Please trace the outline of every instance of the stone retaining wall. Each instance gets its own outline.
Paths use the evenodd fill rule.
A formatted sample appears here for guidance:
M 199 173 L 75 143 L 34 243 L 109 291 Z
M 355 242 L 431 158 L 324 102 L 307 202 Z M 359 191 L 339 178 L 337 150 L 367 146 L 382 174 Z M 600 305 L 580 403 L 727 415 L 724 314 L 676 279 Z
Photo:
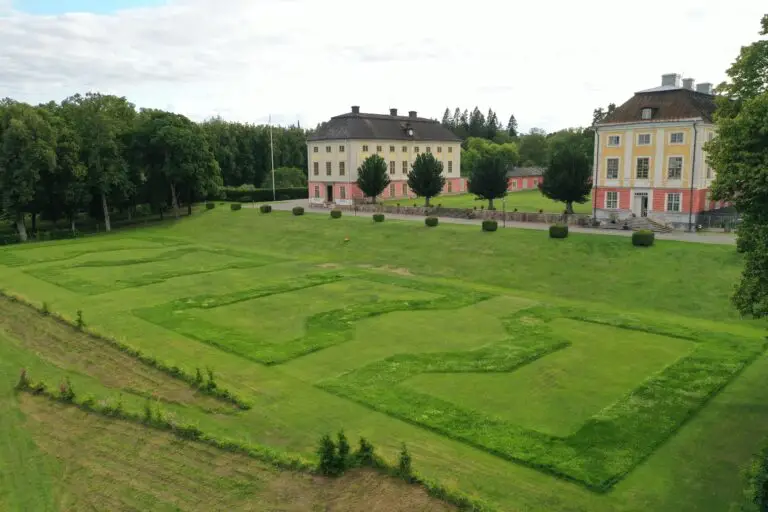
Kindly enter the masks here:
M 559 223 L 566 223 L 571 225 L 588 226 L 590 222 L 590 216 L 583 214 L 574 214 L 566 216 L 561 214 L 543 213 L 509 212 L 453 208 L 437 207 L 429 207 L 394 206 L 375 204 L 337 205 L 309 204 L 313 208 L 337 209 L 345 211 L 355 211 L 363 213 L 377 213 L 422 216 L 432 216 L 483 220 L 490 219 L 501 221 L 506 217 L 506 221 L 517 222 L 528 222 L 552 224 Z

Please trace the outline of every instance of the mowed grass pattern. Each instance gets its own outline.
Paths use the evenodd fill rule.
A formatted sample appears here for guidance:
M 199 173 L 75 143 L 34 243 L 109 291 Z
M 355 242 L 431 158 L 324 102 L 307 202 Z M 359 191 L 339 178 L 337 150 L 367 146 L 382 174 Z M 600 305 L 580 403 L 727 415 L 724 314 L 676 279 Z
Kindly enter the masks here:
M 0 281 L 5 288 L 72 318 L 80 308 L 90 326 L 186 372 L 211 366 L 222 384 L 253 402 L 253 410 L 223 414 L 182 397 L 166 400 L 173 414 L 219 436 L 268 444 L 312 456 L 319 435 L 341 429 L 371 438 L 385 456 L 394 457 L 402 441 L 408 442 L 417 469 L 452 486 L 488 499 L 504 510 L 722 510 L 740 492 L 738 472 L 768 429 L 768 413 L 761 408 L 762 373 L 748 366 L 764 367 L 762 324 L 738 323 L 726 299 L 742 262 L 732 248 L 661 242 L 649 251 L 636 251 L 625 239 L 572 235 L 565 249 L 541 233 L 511 230 L 489 235 L 471 227 L 442 225 L 432 230 L 405 222 L 370 223 L 370 219 L 344 217 L 340 220 L 242 211 L 238 215 L 216 210 L 175 225 L 79 241 L 0 249 Z M 146 387 L 140 379 L 128 386 L 91 370 L 85 353 L 67 360 L 59 353 L 27 347 L 14 338 L 0 343 L 9 382 L 16 380 L 20 366 L 30 366 L 33 376 L 55 382 L 68 373 L 80 393 L 124 393 L 125 407 L 140 410 L 144 398 L 125 389 Z M 163 274 L 176 270 L 170 263 L 205 256 L 206 273 Z M 100 290 L 57 285 L 81 273 Z M 723 436 L 720 424 L 736 425 L 746 436 Z M 414 363 L 432 365 L 438 373 L 403 371 Z M 542 330 L 533 337 L 515 330 L 517 324 Z M 232 256 L 258 265 L 231 268 Z M 56 280 L 34 273 L 56 268 Z M 128 284 L 105 289 L 119 278 Z M 637 304 L 638 289 L 646 302 Z M 146 283 L 143 276 L 161 276 Z

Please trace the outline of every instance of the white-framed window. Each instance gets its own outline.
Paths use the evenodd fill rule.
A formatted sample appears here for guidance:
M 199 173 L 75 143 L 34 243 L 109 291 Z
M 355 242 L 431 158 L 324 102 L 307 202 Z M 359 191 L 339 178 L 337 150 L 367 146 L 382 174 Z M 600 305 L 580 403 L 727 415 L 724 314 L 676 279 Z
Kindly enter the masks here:
M 332 174 L 332 163 L 330 162 L 326 162 L 326 174 L 327 176 L 331 176 Z
M 389 164 L 389 173 L 390 175 L 394 175 L 396 171 L 396 162 L 394 161 L 390 161 Z
M 314 188 L 314 198 L 318 199 L 319 197 L 320 199 L 320 187 L 317 185 L 315 185 Z
M 340 153 L 344 153 L 345 151 L 345 147 L 344 145 L 340 145 L 339 147 L 339 151 Z
M 328 146 L 326 146 L 326 153 L 331 153 L 332 151 L 332 149 L 330 145 Z
M 684 132 L 672 132 L 670 135 L 670 144 L 683 144 L 684 142 Z
M 447 166 L 447 171 L 448 173 L 452 173 L 453 171 L 453 161 L 448 161 Z
M 402 152 L 407 154 L 408 150 L 407 146 L 402 146 Z
M 407 160 L 403 160 L 402 163 L 402 172 L 403 174 L 407 174 L 408 170 L 408 162 Z
M 395 197 L 395 184 L 393 183 L 392 182 L 389 186 L 389 196 L 391 197 Z
M 518 183 L 516 179 L 515 178 L 512 182 L 512 187 L 513 189 L 517 189 L 518 187 Z
M 417 154 L 419 154 L 420 151 L 418 146 L 417 146 L 415 147 L 414 148 L 414 152 Z
M 668 193 L 666 200 L 666 211 L 673 212 L 681 212 L 681 193 Z
M 339 190 L 340 194 L 340 199 L 346 199 L 346 188 L 345 186 L 341 186 Z
M 381 145 L 377 145 L 376 148 L 377 153 L 381 153 L 382 151 L 382 147 Z
M 668 179 L 675 180 L 679 180 L 682 176 L 683 160 L 683 156 L 670 156 L 668 160 Z
M 611 147 L 615 147 L 620 146 L 621 141 L 621 137 L 618 135 L 609 135 L 607 141 L 607 145 Z
M 442 146 L 438 146 L 437 149 L 437 153 L 442 153 Z
M 651 108 L 643 108 L 641 112 L 641 118 L 644 120 L 650 120 L 652 117 L 653 113 L 653 109 Z
M 618 179 L 619 173 L 619 158 L 608 158 L 606 161 L 606 179 Z
M 389 148 L 390 153 L 391 152 L 395 152 L 396 150 L 395 146 L 393 145 L 392 144 Z
M 453 147 L 449 146 L 448 149 L 448 153 L 452 153 Z
M 534 178 L 533 181 L 533 186 L 536 187 L 538 186 L 538 179 Z
M 362 148 L 362 152 L 367 153 L 369 148 L 368 149 L 368 145 L 363 145 Z
M 340 176 L 344 176 L 345 174 L 345 162 L 341 161 L 343 162 L 339 162 L 339 174 Z
M 402 192 L 403 196 L 407 196 L 408 194 L 408 187 L 407 183 L 403 183 L 402 186 Z
M 319 174 L 319 162 L 313 162 L 313 175 L 318 176 Z
M 447 192 L 450 193 L 452 192 L 452 183 L 453 182 L 449 181 L 447 183 Z
M 428 146 L 426 148 L 426 153 L 431 153 L 431 148 L 432 147 Z
M 651 134 L 647 133 L 642 133 L 644 134 L 638 134 L 637 139 L 637 145 L 639 146 L 650 145 L 651 143 Z
M 619 209 L 618 196 L 618 192 L 614 191 L 609 191 L 606 193 L 605 208 L 608 209 Z
M 648 157 L 638 157 L 636 160 L 636 179 L 649 179 L 650 158 Z

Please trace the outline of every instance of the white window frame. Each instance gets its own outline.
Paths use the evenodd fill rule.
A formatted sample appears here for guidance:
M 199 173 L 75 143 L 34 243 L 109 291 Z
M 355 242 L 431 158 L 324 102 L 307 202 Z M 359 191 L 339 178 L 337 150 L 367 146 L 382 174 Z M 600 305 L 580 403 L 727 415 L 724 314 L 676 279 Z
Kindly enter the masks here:
M 648 146 L 652 144 L 652 134 L 650 133 L 639 133 L 637 136 L 637 140 L 636 145 L 639 146 Z M 647 136 L 648 138 L 648 142 L 646 143 L 642 143 L 640 138 L 642 137 L 646 137 Z
M 314 197 L 315 199 L 319 199 L 320 197 L 320 189 L 319 185 L 314 185 Z
M 605 209 L 613 210 L 617 210 L 620 208 L 619 199 L 619 195 L 618 191 L 607 191 L 605 198 Z M 612 194 L 615 195 L 615 206 L 610 206 L 611 201 L 608 196 Z
M 452 193 L 452 181 L 448 181 L 447 184 L 447 193 Z
M 685 132 L 671 132 L 669 138 L 669 144 L 672 145 L 680 145 L 685 144 Z M 678 143 L 673 140 L 676 135 L 681 135 L 681 139 Z
M 653 109 L 651 108 L 643 108 L 641 111 L 641 119 L 644 120 L 648 120 L 652 119 L 653 113 Z
M 651 158 L 646 156 L 636 157 L 635 166 L 635 180 L 646 180 L 650 179 L 651 163 Z M 639 160 L 646 160 L 648 163 L 647 168 L 647 172 L 645 177 L 640 177 L 638 173 L 639 169 Z
M 517 179 L 513 179 L 512 183 L 512 187 L 513 189 L 517 189 L 518 187 L 518 183 Z
M 396 152 L 396 149 L 395 145 L 390 145 L 390 153 L 392 153 Z
M 620 158 L 618 157 L 607 157 L 606 160 L 606 179 L 612 180 L 616 180 L 619 179 L 620 167 Z M 611 177 L 608 173 L 609 171 L 609 167 L 608 162 L 612 160 L 614 160 L 617 162 L 616 167 L 616 173 L 615 177 Z
M 326 176 L 332 176 L 332 162 L 328 161 L 326 163 Z
M 346 169 L 345 168 L 345 163 L 344 161 L 340 161 L 339 164 L 339 175 L 344 177 Z
M 332 147 L 331 145 L 327 145 L 326 148 L 326 153 L 331 153 L 332 151 Z
M 447 170 L 448 173 L 452 173 L 453 171 L 453 161 L 448 161 Z
M 449 146 L 448 149 L 448 153 L 452 153 L 453 147 Z
M 403 160 L 402 163 L 402 172 L 403 174 L 407 174 L 408 172 L 408 162 L 407 160 Z
M 390 183 L 389 188 L 390 197 L 396 197 L 396 190 L 395 185 L 394 183 Z
M 313 161 L 313 175 L 315 176 L 319 176 L 319 162 L 315 161 L 314 163 Z
M 390 175 L 394 175 L 396 172 L 396 161 L 392 160 L 389 163 L 389 173 Z
M 608 135 L 607 137 L 607 141 L 606 145 L 609 147 L 620 147 L 621 145 L 621 135 Z M 615 144 L 611 142 L 612 138 L 613 140 L 614 138 L 618 141 Z
M 346 198 L 346 187 L 342 185 L 339 189 L 339 195 L 341 200 L 345 200 Z
M 408 196 L 408 185 L 407 183 L 403 183 L 402 186 L 402 195 L 404 196 Z
M 682 193 L 668 193 L 665 197 L 665 211 L 669 212 L 678 213 L 682 211 Z M 668 207 L 670 207 L 670 199 L 676 195 L 678 199 L 677 203 L 678 209 L 676 210 L 672 210 Z
M 340 145 L 339 147 L 339 151 L 340 153 L 344 153 L 345 151 L 345 147 L 344 145 Z
M 401 148 L 403 153 L 407 153 L 408 151 L 408 150 L 407 146 L 402 146 L 402 148 Z
M 667 158 L 667 164 L 666 168 L 667 172 L 667 180 L 682 180 L 683 172 L 685 164 L 685 160 L 683 155 L 669 155 Z M 673 178 L 670 174 L 671 165 L 670 164 L 670 160 L 674 158 L 680 158 L 680 174 L 678 178 Z
M 363 153 L 367 153 L 369 150 L 369 149 L 368 145 L 362 145 L 362 151 Z

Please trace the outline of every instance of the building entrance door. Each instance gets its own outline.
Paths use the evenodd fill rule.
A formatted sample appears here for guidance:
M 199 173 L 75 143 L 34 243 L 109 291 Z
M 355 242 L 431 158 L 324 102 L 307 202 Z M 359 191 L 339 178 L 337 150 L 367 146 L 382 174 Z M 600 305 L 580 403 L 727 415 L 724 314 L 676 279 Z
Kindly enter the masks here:
M 331 203 L 334 201 L 333 192 L 333 186 L 331 185 L 327 185 L 327 193 L 326 198 L 327 202 Z
M 640 217 L 647 217 L 648 213 L 649 198 L 648 193 L 635 193 L 634 198 L 632 210 L 634 214 Z

